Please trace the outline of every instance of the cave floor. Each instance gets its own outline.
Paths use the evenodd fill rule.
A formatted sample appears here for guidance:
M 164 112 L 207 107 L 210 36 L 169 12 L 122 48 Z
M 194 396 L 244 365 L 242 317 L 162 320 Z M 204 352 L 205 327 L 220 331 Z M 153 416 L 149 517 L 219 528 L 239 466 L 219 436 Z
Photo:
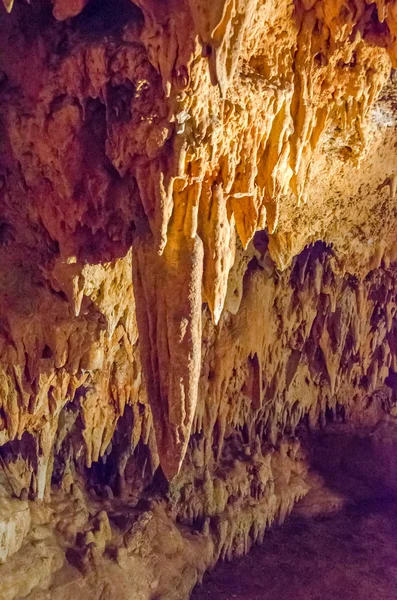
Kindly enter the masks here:
M 254 548 L 247 556 L 221 565 L 204 578 L 203 585 L 196 588 L 190 600 L 397 600 L 397 504 L 379 503 L 355 508 L 328 518 L 305 520 L 293 517 L 282 527 L 268 533 L 263 546 Z

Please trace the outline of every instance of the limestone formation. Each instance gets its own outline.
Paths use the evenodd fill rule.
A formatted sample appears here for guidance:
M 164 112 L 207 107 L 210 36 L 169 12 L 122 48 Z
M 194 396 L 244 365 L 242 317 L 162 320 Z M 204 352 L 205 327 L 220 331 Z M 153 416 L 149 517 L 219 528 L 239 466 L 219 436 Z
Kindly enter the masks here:
M 361 480 L 358 494 L 396 493 L 397 343 L 397 154 L 397 0 L 133 0 L 3 0 L 0 28 L 0 599 L 65 600 L 70 597 L 174 600 L 187 598 L 194 584 L 219 560 L 243 554 L 308 494 L 308 506 L 343 505 L 352 495 L 351 472 Z M 333 455 L 345 486 L 340 494 L 328 494 L 325 466 Z M 370 474 L 363 465 L 364 455 L 373 465 Z

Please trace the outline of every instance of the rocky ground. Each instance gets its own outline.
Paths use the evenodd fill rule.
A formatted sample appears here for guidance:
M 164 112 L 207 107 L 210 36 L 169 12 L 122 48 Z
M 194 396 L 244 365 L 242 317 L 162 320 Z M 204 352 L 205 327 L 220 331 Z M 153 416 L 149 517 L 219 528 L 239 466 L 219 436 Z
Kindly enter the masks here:
M 310 520 L 293 517 L 282 527 L 269 533 L 263 547 L 255 547 L 245 558 L 220 565 L 213 573 L 205 577 L 203 585 L 194 591 L 192 600 L 302 600 L 393 600 L 397 598 L 397 504 L 378 502 L 341 512 L 337 516 Z

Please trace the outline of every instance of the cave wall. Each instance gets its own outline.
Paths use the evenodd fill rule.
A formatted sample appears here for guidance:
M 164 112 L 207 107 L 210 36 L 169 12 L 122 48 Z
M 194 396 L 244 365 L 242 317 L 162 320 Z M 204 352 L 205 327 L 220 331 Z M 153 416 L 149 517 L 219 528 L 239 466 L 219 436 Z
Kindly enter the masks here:
M 397 199 L 395 42 L 397 3 L 331 0 L 203 2 L 103 0 L 24 3 L 7 1 L 0 17 L 0 451 L 3 515 L 0 519 L 0 574 L 5 582 L 2 599 L 67 597 L 68 592 L 53 585 L 60 572 L 94 598 L 121 576 L 119 598 L 184 598 L 204 570 L 223 558 L 245 553 L 275 520 L 282 520 L 313 486 L 312 450 L 306 436 L 332 423 L 359 431 L 380 426 L 387 433 L 396 415 L 396 232 Z M 393 460 L 377 483 L 396 489 Z M 21 568 L 27 571 L 25 588 L 15 577 Z M 45 555 L 47 570 L 36 568 Z M 16 513 L 25 517 L 17 527 Z

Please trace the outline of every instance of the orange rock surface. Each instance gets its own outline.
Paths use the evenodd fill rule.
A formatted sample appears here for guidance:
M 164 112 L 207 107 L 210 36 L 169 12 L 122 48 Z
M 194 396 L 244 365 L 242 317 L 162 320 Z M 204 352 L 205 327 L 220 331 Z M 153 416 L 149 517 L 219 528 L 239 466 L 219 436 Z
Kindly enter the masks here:
M 275 519 L 282 519 L 310 487 L 310 455 L 302 446 L 302 426 L 316 430 L 331 419 L 366 428 L 396 417 L 397 213 L 397 85 L 393 67 L 397 65 L 397 2 L 393 0 L 219 0 L 97 0 L 5 1 L 0 16 L 0 461 L 6 509 L 0 508 L 0 556 L 10 557 L 0 568 L 11 580 L 1 600 L 59 598 L 66 592 L 53 590 L 56 572 L 69 582 L 79 573 L 93 597 L 103 589 L 86 565 L 99 564 L 111 582 L 116 563 L 135 566 L 151 583 L 119 598 L 185 598 L 201 573 L 220 557 L 244 553 Z M 146 558 L 168 552 L 154 543 L 154 529 L 163 527 L 179 540 L 170 552 L 179 570 L 195 564 L 177 595 L 169 595 L 174 583 L 153 583 L 160 568 Z M 39 560 L 36 529 L 47 529 L 43 553 L 53 552 L 41 581 L 22 589 L 11 579 L 31 553 Z M 21 539 L 9 548 L 9 536 L 17 496 L 28 523 Z M 132 533 L 128 514 L 143 502 L 155 502 L 149 521 Z M 65 517 L 55 519 L 51 510 L 64 504 Z

